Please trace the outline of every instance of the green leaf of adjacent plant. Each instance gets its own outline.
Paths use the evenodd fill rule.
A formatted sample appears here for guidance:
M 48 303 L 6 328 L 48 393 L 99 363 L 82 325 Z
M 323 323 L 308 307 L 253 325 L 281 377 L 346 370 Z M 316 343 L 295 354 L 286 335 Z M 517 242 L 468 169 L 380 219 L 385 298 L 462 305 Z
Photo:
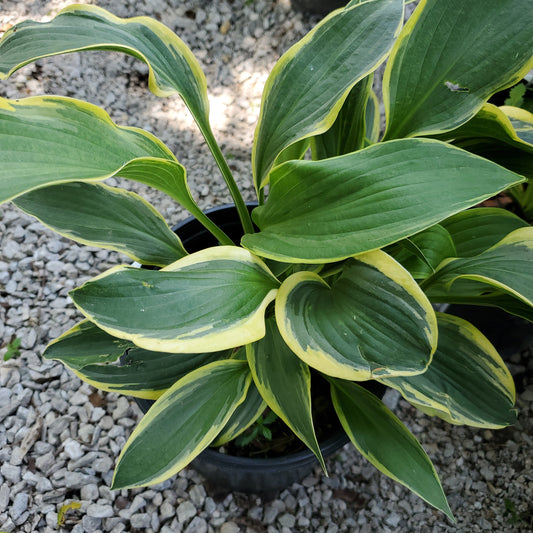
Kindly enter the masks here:
M 140 347 L 150 350 L 177 353 L 212 352 L 243 345 L 261 338 L 265 334 L 264 315 L 266 307 L 275 297 L 279 283 L 262 261 L 245 250 L 234 246 L 220 246 L 206 249 L 187 256 L 158 271 L 126 267 L 115 267 L 69 293 L 77 307 L 92 321 L 112 335 L 130 340 Z
M 514 230 L 496 244 L 487 250 L 473 257 L 450 259 L 443 262 L 434 275 L 423 282 L 424 290 L 430 299 L 433 294 L 442 295 L 457 281 L 463 279 L 481 282 L 489 286 L 489 293 L 491 287 L 495 287 L 498 291 L 502 291 L 516 298 L 525 304 L 533 307 L 533 273 L 531 267 L 533 259 L 533 227 L 528 226 Z
M 229 358 L 231 354 L 230 350 L 209 353 L 187 354 L 180 354 L 149 351 L 139 348 L 132 348 L 127 351 L 119 364 L 91 364 L 72 370 L 80 379 L 99 389 L 151 400 L 157 399 L 176 382 L 193 371 L 212 362 Z
M 12 101 L 0 98 L 0 203 L 13 199 L 25 193 L 46 186 L 78 181 L 97 182 L 116 175 L 135 180 L 158 189 L 168 194 L 186 208 L 226 245 L 232 243 L 202 212 L 193 200 L 186 181 L 186 172 L 166 146 L 154 136 L 140 129 L 118 126 L 112 122 L 108 114 L 97 106 L 71 98 L 44 96 Z
M 220 446 L 232 440 L 241 434 L 252 425 L 265 410 L 267 406 L 255 384 L 252 380 L 245 399 L 235 410 L 223 429 L 218 435 L 216 439 L 211 445 L 215 447 Z
M 43 358 L 49 360 L 59 360 L 75 371 L 87 365 L 114 362 L 128 349 L 136 346 L 132 342 L 112 336 L 96 326 L 92 321 L 83 320 L 56 339 L 47 346 L 43 354 Z
M 165 266 L 187 255 L 179 239 L 169 228 L 165 221 L 152 205 L 135 193 L 96 183 L 72 182 L 38 189 L 18 197 L 14 202 L 17 206 L 60 234 L 83 244 L 102 247 L 124 253 L 141 264 Z
M 417 440 L 402 423 L 376 396 L 357 384 L 336 379 L 331 381 L 333 403 L 342 425 L 352 442 L 362 455 L 384 474 L 406 486 L 416 494 L 454 520 L 453 515 L 449 507 L 437 474 L 429 458 Z
M 251 215 L 261 231 L 252 235 L 245 235 L 241 241 L 244 246 L 260 256 L 286 262 L 321 263 L 336 261 L 367 251 L 375 250 L 421 231 L 456 213 L 476 204 L 513 185 L 525 181 L 521 177 L 483 159 L 438 141 L 423 139 L 408 139 L 376 144 L 354 153 L 322 161 L 292 161 L 275 168 L 272 173 L 269 196 L 265 204 L 255 209 Z
M 326 467 L 316 437 L 313 422 L 311 406 L 311 377 L 309 367 L 300 360 L 289 348 L 285 343 L 279 332 L 274 319 L 270 318 L 266 323 L 266 333 L 264 337 L 256 342 L 247 346 L 247 357 L 254 381 L 262 396 L 272 411 L 278 415 L 305 444 L 314 453 L 326 473 Z
M 268 173 L 280 152 L 296 141 L 326 131 L 332 124 L 352 86 L 377 68 L 389 53 L 402 21 L 403 0 L 373 0 L 333 12 L 283 55 L 274 67 L 266 83 L 263 95 L 259 120 L 255 135 L 252 158 L 255 185 L 258 191 L 268 183 Z
M 324 133 L 312 138 L 314 159 L 325 159 L 357 151 L 365 145 L 366 122 L 365 117 L 374 74 L 370 74 L 357 83 L 350 91 L 341 108 L 333 125 Z
M 142 419 L 128 440 L 119 457 L 112 484 L 112 489 L 120 489 L 144 486 L 158 483 L 174 475 L 187 465 L 202 451 L 206 448 L 226 424 L 236 408 L 244 399 L 251 380 L 249 369 L 245 362 L 234 360 L 225 360 L 212 363 L 195 370 L 180 380 L 162 395 Z
M 440 223 L 451 236 L 457 252 L 457 257 L 470 257 L 480 254 L 497 243 L 511 232 L 522 227 L 529 227 L 528 223 L 519 217 L 504 209 L 498 208 L 475 208 L 458 213 Z
M 400 391 L 405 399 L 428 414 L 436 415 L 453 424 L 465 424 L 478 427 L 501 428 L 512 424 L 516 421 L 515 398 L 515 390 L 513 380 L 504 362 L 485 336 L 470 323 L 460 318 L 437 312 L 439 334 L 438 345 L 431 364 L 426 372 L 418 376 L 406 377 L 397 377 L 381 380 L 384 384 Z
M 352 380 L 366 380 L 384 376 L 420 374 L 428 367 L 437 343 L 437 332 L 435 315 L 431 305 L 415 281 L 404 268 L 381 250 L 360 255 L 346 263 L 339 278 L 330 286 L 317 274 L 306 272 L 295 274 L 285 280 L 280 288 L 276 303 L 276 317 L 279 329 L 286 343 L 305 363 L 327 375 Z
M 526 111 L 511 107 L 498 107 L 488 103 L 483 105 L 473 118 L 454 129 L 434 137 L 443 140 L 448 140 L 461 141 L 462 139 L 489 138 L 506 143 L 516 148 L 523 150 L 527 153 L 533 154 L 533 147 L 532 143 L 527 141 L 519 136 L 519 132 L 523 134 L 527 140 L 529 130 L 533 128 L 533 114 Z M 521 122 L 517 119 L 514 124 L 504 110 L 516 116 L 522 117 Z M 527 119 L 531 119 L 529 124 Z
M 430 228 L 392 245 L 385 250 L 388 253 L 404 267 L 416 279 L 424 279 L 433 273 L 440 263 L 446 258 L 453 257 L 457 255 L 454 243 L 448 231 L 441 224 L 436 224 Z
M 466 3 L 462 0 L 422 0 L 402 31 L 394 46 L 384 75 L 383 94 L 387 119 L 386 139 L 441 133 L 457 127 L 474 116 L 491 95 L 519 81 L 533 66 L 533 35 L 530 18 L 524 15 L 531 9 L 530 0 L 516 0 L 509 2 L 470 0 Z
M 152 92 L 158 96 L 168 96 L 177 93 L 182 97 L 197 121 L 207 123 L 209 114 L 206 81 L 198 61 L 183 41 L 164 25 L 149 17 L 120 18 L 99 7 L 90 5 L 73 5 L 65 8 L 51 21 L 43 23 L 28 20 L 16 25 L 5 33 L 0 43 L 0 79 L 8 77 L 21 67 L 40 58 L 70 52 L 86 50 L 110 50 L 119 51 L 133 56 L 147 63 L 149 70 L 149 86 Z

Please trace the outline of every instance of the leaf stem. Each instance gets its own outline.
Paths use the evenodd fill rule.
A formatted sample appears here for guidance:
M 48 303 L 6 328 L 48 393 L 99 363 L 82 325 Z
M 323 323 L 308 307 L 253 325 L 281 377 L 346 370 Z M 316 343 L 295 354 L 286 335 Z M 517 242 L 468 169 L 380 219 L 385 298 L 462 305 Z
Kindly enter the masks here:
M 209 125 L 202 125 L 201 130 L 212 154 L 218 166 L 227 185 L 239 215 L 240 220 L 245 233 L 254 233 L 254 230 L 250 215 L 242 196 L 238 188 L 232 173 L 225 159 Z

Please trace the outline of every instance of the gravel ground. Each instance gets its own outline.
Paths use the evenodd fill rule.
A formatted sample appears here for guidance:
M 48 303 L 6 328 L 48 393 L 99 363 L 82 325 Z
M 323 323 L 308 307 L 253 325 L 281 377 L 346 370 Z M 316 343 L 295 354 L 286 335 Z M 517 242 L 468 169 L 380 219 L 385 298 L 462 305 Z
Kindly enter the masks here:
M 201 476 L 190 468 L 156 487 L 113 492 L 109 489 L 114 461 L 141 414 L 130 398 L 96 391 L 56 364 L 39 358 L 46 344 L 80 319 L 67 294 L 72 287 L 126 259 L 116 253 L 72 244 L 8 205 L 0 210 L 0 340 L 4 344 L 14 337 L 21 338 L 21 356 L 0 364 L 0 530 L 22 532 L 111 532 L 261 533 L 290 532 L 424 532 L 533 531 L 533 357 L 529 346 L 511 356 L 510 368 L 517 377 L 519 419 L 517 425 L 499 432 L 452 426 L 420 414 L 392 393 L 387 402 L 420 440 L 434 462 L 457 519 L 456 525 L 399 485 L 382 476 L 349 446 L 328 461 L 331 476 L 327 479 L 318 471 L 267 502 L 253 495 L 231 494 L 217 502 L 206 491 Z M 293 13 L 287 0 L 186 0 L 108 1 L 91 2 L 122 16 L 152 15 L 175 30 L 198 56 L 208 80 L 215 133 L 246 196 L 251 199 L 250 148 L 263 84 L 275 60 L 316 22 L 311 16 Z M 190 117 L 178 98 L 158 99 L 147 90 L 147 68 L 138 61 L 118 54 L 94 52 L 47 59 L 21 69 L 13 78 L 0 84 L 0 96 L 12 98 L 44 93 L 74 96 L 103 106 L 119 124 L 144 127 L 159 137 L 173 150 L 189 172 L 193 194 L 203 208 L 229 201 L 215 168 Z M 0 33 L 24 17 L 46 20 L 67 4 L 64 0 L 1 1 Z M 149 190 L 146 195 L 172 224 L 187 215 L 171 201 Z M 72 501 L 80 506 L 69 510 L 58 527 L 58 512 Z M 144 193 L 140 185 L 125 184 Z

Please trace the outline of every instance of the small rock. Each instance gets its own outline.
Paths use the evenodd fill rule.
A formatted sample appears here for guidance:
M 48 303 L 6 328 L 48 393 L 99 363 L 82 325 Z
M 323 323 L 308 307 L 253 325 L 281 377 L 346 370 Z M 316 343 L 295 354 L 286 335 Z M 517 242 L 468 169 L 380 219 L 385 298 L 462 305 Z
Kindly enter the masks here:
M 81 499 L 87 501 L 93 501 L 97 500 L 99 496 L 99 492 L 97 484 L 90 483 L 81 487 L 80 492 Z
M 178 519 L 181 523 L 185 522 L 197 514 L 197 510 L 195 506 L 189 501 L 185 501 L 180 503 L 177 509 L 177 513 Z
M 385 520 L 385 522 L 392 527 L 397 527 L 400 522 L 401 518 L 401 517 L 398 513 L 392 512 Z
M 185 533 L 207 533 L 207 523 L 204 519 L 197 516 L 191 521 L 191 522 L 185 530 Z
M 220 529 L 220 533 L 239 533 L 240 529 L 238 525 L 233 522 L 227 522 L 223 524 L 222 525 Z
M 27 510 L 29 498 L 28 494 L 23 492 L 19 492 L 15 497 L 12 505 L 10 514 L 13 521 L 16 522 L 19 517 Z
M 139 513 L 133 514 L 130 518 L 130 523 L 132 528 L 145 529 L 151 527 L 151 518 L 150 514 L 146 513 Z
M 295 516 L 292 515 L 288 513 L 285 513 L 279 517 L 278 520 L 279 524 L 285 527 L 291 528 L 294 527 L 296 520 Z
M 2 512 L 6 510 L 9 503 L 10 491 L 9 486 L 5 483 L 0 486 L 0 512 Z
M 206 492 L 203 486 L 198 484 L 193 486 L 190 490 L 189 495 L 191 501 L 197 508 L 201 508 L 205 502 Z
M 21 475 L 21 470 L 20 466 L 15 466 L 8 463 L 4 463 L 0 468 L 0 472 L 4 478 L 14 484 L 19 483 Z
M 72 472 L 66 471 L 64 478 L 64 486 L 71 489 L 80 489 L 84 486 L 91 483 L 96 483 L 97 481 L 96 477 L 78 472 Z
M 69 438 L 64 441 L 63 445 L 64 447 L 64 451 L 70 459 L 76 460 L 83 456 L 83 452 L 81 446 L 79 442 L 71 438 Z
M 90 504 L 87 509 L 86 515 L 93 518 L 105 518 L 114 516 L 114 512 L 111 505 L 103 504 Z

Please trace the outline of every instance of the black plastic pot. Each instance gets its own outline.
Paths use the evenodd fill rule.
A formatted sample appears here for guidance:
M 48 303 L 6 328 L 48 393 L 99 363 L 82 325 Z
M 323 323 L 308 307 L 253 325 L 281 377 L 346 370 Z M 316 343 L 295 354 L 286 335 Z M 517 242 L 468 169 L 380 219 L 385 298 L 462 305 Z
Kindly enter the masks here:
M 291 4 L 294 9 L 300 11 L 307 12 L 315 14 L 325 15 L 334 10 L 340 8 L 344 7 L 348 2 L 348 0 L 291 0 Z
M 277 492 L 304 478 L 319 464 L 313 453 L 308 450 L 277 458 L 252 458 L 231 456 L 208 448 L 192 462 L 192 467 L 206 478 L 209 491 L 213 496 L 218 497 L 232 491 L 259 494 L 266 498 L 274 498 Z M 173 231 L 179 236 L 186 250 L 192 253 L 217 244 L 217 240 L 195 219 L 191 217 L 173 227 Z M 237 245 L 243 233 L 236 208 L 232 204 L 206 210 L 206 215 L 222 229 Z M 334 434 L 319 443 L 323 456 L 327 457 L 350 441 L 339 425 Z M 154 402 L 149 400 L 134 398 L 142 411 L 146 413 Z M 246 205 L 250 211 L 258 204 L 250 203 Z

